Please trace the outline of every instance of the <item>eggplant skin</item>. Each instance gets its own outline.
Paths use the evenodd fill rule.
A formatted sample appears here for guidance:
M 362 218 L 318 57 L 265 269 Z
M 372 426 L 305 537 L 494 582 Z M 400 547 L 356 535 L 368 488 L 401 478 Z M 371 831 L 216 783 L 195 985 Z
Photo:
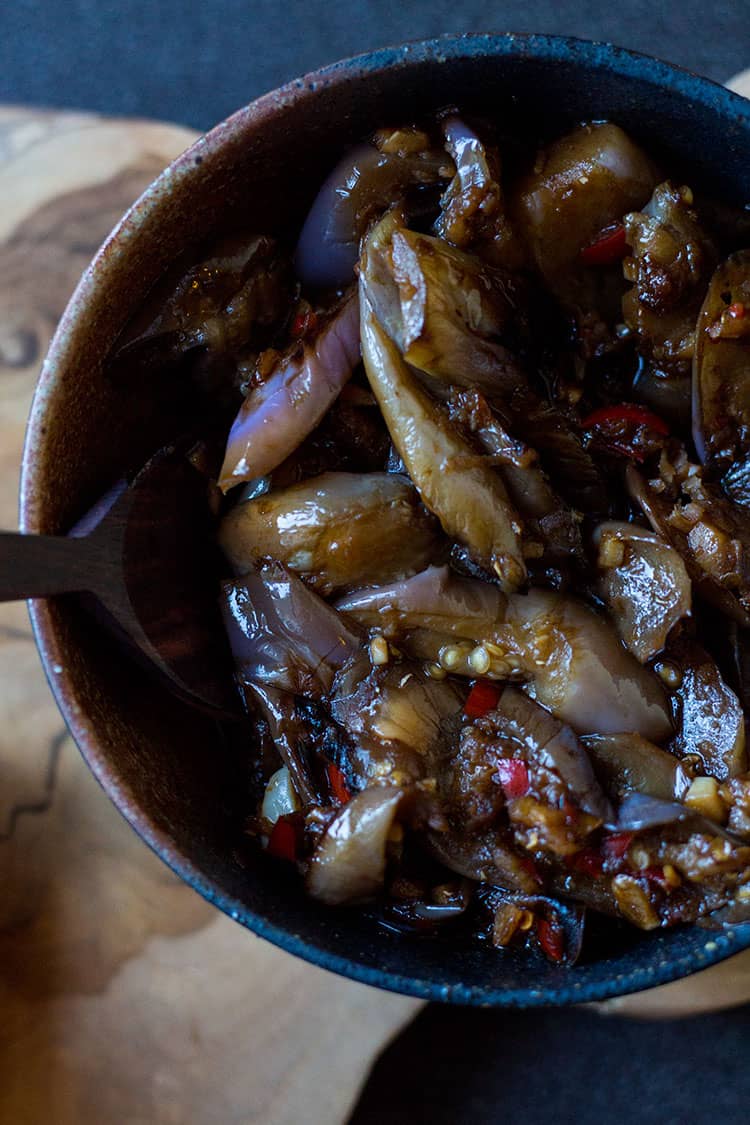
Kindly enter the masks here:
M 454 653 L 477 646 L 487 665 L 481 674 L 494 679 L 518 678 L 528 681 L 528 692 L 579 734 L 616 734 L 633 731 L 654 742 L 662 742 L 672 734 L 672 723 L 662 683 L 651 669 L 643 667 L 623 646 L 610 622 L 582 601 L 554 591 L 537 588 L 505 598 L 498 591 L 480 580 L 462 578 L 446 568 L 434 567 L 414 577 L 381 590 L 362 590 L 338 601 L 337 608 L 364 628 L 376 627 L 395 637 L 397 644 L 419 656 L 439 661 L 445 659 L 445 670 L 454 675 L 476 676 L 476 668 L 442 653 L 445 646 Z
M 655 743 L 663 742 L 672 732 L 672 724 L 662 683 L 650 669 L 642 667 L 622 645 L 609 622 L 585 603 L 553 592 L 535 588 L 525 595 L 516 595 L 509 600 L 505 623 L 497 635 L 510 650 L 521 654 L 528 667 L 535 669 L 530 691 L 536 699 L 580 734 L 636 732 Z
M 581 269 L 579 259 L 581 249 L 593 242 L 601 230 L 647 202 L 656 183 L 655 171 L 647 157 L 618 126 L 608 123 L 583 125 L 556 141 L 541 153 L 535 163 L 535 171 L 520 183 L 514 198 L 515 218 L 542 275 L 553 288 L 567 290 L 568 299 L 574 301 L 579 295 Z
M 277 561 L 266 561 L 260 566 L 236 581 L 223 583 L 220 600 L 220 606 L 240 684 L 258 685 L 316 699 L 330 691 L 336 673 L 349 666 L 355 666 L 362 657 L 360 637 L 349 628 L 340 615 L 304 584 L 300 578 Z
M 308 584 L 324 595 L 349 587 L 388 582 L 410 576 L 427 567 L 440 549 L 441 539 L 439 526 L 420 504 L 418 494 L 405 477 L 386 473 L 362 474 L 331 472 L 235 506 L 223 520 L 219 534 L 220 546 L 237 573 L 243 574 L 261 557 L 274 557 L 305 577 Z
M 359 242 L 370 221 L 414 185 L 438 185 L 453 174 L 453 164 L 445 150 L 430 148 L 427 136 L 415 130 L 402 130 L 396 141 L 406 142 L 407 151 L 383 151 L 370 144 L 358 145 L 341 159 L 321 187 L 300 234 L 295 255 L 295 267 L 302 283 L 314 287 L 340 286 L 352 282 L 359 251 Z
M 690 580 L 684 563 L 678 552 L 657 534 L 629 524 L 612 521 L 598 526 L 594 537 L 599 550 L 600 576 L 598 590 L 608 607 L 620 637 L 639 662 L 645 663 L 665 648 L 669 633 L 679 620 L 690 615 L 692 601 Z
M 315 428 L 335 401 L 359 361 L 358 311 L 356 293 L 352 290 L 327 318 L 313 343 L 296 344 L 280 358 L 265 382 L 251 392 L 245 400 L 231 428 L 218 484 L 225 492 L 236 485 L 268 474 L 279 466 Z
M 671 647 L 669 656 L 680 668 L 681 681 L 673 696 L 673 705 L 678 723 L 678 733 L 671 747 L 672 751 L 681 758 L 689 756 L 700 761 L 706 773 L 720 780 L 741 776 L 748 768 L 745 721 L 742 707 L 736 695 L 724 681 L 714 660 L 697 642 L 682 638 Z
M 401 790 L 391 785 L 378 785 L 364 790 L 352 799 L 338 814 L 328 828 L 312 858 L 307 877 L 307 891 L 313 897 L 331 906 L 370 897 L 380 890 L 384 882 L 388 835 L 394 823 L 403 794 Z
M 626 483 L 631 496 L 640 506 L 655 532 L 662 536 L 682 557 L 695 591 L 713 604 L 724 614 L 744 628 L 750 627 L 750 529 L 746 510 L 726 498 L 714 483 L 705 479 L 701 468 L 690 463 L 682 452 L 672 465 L 664 460 L 657 478 L 648 481 L 631 463 L 626 470 Z
M 716 263 L 715 248 L 701 226 L 698 215 L 692 207 L 692 190 L 666 181 L 658 186 L 643 212 L 630 213 L 623 218 L 630 254 L 623 263 L 623 276 L 634 284 L 622 297 L 623 322 L 638 335 L 639 350 L 668 375 L 679 378 L 688 374 L 693 356 L 696 320 L 708 281 Z
M 707 464 L 715 463 L 724 470 L 750 454 L 750 337 L 745 316 L 736 321 L 726 312 L 731 306 L 750 304 L 750 249 L 732 255 L 718 267 L 712 278 L 698 320 L 693 370 L 693 435 L 700 458 Z
M 376 316 L 369 298 L 367 271 L 364 267 L 360 279 L 360 298 L 362 353 L 368 378 L 396 448 L 426 507 L 436 515 L 447 534 L 467 546 L 477 564 L 495 572 L 504 591 L 509 592 L 519 587 L 527 577 L 521 542 L 522 524 L 511 504 L 499 475 L 461 438 L 447 416 L 419 385 Z
M 636 734 L 624 733 L 616 735 L 591 735 L 582 737 L 582 741 L 594 766 L 596 772 L 609 796 L 620 802 L 633 791 L 664 801 L 670 801 L 682 798 L 689 787 L 690 778 L 675 756 Z

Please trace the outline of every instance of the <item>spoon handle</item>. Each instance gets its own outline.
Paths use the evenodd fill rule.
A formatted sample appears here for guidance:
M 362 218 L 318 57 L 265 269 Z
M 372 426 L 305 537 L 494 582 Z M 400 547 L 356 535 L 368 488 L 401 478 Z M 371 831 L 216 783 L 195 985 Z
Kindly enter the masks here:
M 1 531 L 0 536 L 0 602 L 17 600 L 90 590 L 96 586 L 96 580 L 101 568 L 92 545 L 85 538 L 71 539 L 61 537 L 30 535 Z

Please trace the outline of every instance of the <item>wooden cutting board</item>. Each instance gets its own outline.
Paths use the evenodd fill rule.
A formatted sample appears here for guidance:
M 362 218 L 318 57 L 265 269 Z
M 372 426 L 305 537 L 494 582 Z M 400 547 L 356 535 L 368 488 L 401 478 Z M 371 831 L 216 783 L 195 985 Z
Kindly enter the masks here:
M 334 1125 L 345 1120 L 376 1054 L 419 1008 L 419 1003 L 349 982 L 291 958 L 238 927 L 181 883 L 139 840 L 98 788 L 67 734 L 41 672 L 23 605 L 0 608 L 0 1120 L 26 1125 L 184 1125 Z M 194 138 L 187 129 L 155 123 L 107 120 L 88 115 L 0 108 L 0 528 L 17 526 L 18 471 L 26 416 L 40 364 L 57 320 L 82 270 L 114 222 L 157 172 Z M 615 1003 L 616 1009 L 660 1014 L 719 1007 L 750 998 L 750 958 L 738 958 L 687 981 Z

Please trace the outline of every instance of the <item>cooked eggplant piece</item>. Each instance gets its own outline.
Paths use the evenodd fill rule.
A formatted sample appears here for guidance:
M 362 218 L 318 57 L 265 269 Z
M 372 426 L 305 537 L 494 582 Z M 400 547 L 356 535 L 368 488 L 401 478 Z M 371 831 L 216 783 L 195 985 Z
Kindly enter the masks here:
M 535 482 L 529 487 L 536 488 L 537 475 L 532 472 L 538 461 L 538 456 L 535 450 L 509 432 L 505 421 L 501 418 L 497 406 L 493 408 L 481 391 L 474 389 L 455 389 L 447 399 L 450 417 L 465 430 L 473 435 L 495 465 L 525 471 L 531 470 Z
M 337 815 L 327 828 L 311 859 L 306 882 L 308 894 L 332 906 L 372 897 L 382 888 L 385 876 L 386 852 L 389 834 L 394 825 L 403 793 L 392 785 L 376 785 L 356 795 Z
M 723 496 L 717 487 L 706 481 L 699 466 L 691 465 L 683 453 L 673 463 L 662 456 L 659 477 L 647 481 L 632 464 L 628 465 L 626 479 L 631 496 L 638 503 L 654 529 L 681 555 L 695 590 L 743 627 L 750 627 L 750 524 L 744 511 Z
M 219 481 L 220 486 L 225 492 L 237 484 L 268 474 L 294 451 L 319 423 L 350 377 L 359 361 L 359 312 L 356 293 L 351 293 L 324 321 L 314 340 L 295 344 L 289 352 L 279 358 L 263 383 L 248 394 L 231 428 Z
M 623 297 L 623 318 L 626 325 L 638 334 L 640 350 L 663 369 L 679 375 L 687 372 L 693 357 L 695 342 L 695 323 L 708 280 L 716 262 L 714 247 L 700 226 L 697 214 L 692 208 L 693 195 L 691 189 L 666 182 L 658 186 L 643 212 L 625 215 L 626 239 L 632 255 L 624 261 L 624 276 L 634 284 Z
M 336 612 L 289 570 L 278 562 L 269 561 L 236 581 L 225 583 L 222 589 L 221 607 L 240 683 L 258 685 L 316 698 L 329 693 L 336 673 L 365 657 L 360 639 Z
M 678 552 L 656 534 L 632 524 L 609 522 L 598 526 L 593 539 L 598 550 L 597 564 L 601 572 L 597 588 L 608 608 L 621 639 L 641 663 L 645 663 L 664 649 L 670 632 L 676 623 L 691 613 L 691 585 L 684 562 Z
M 367 627 L 379 622 L 407 647 L 414 629 L 423 643 L 434 629 L 439 662 L 445 672 L 498 679 L 527 678 L 531 695 L 580 734 L 634 731 L 655 741 L 664 741 L 673 731 L 663 687 L 655 673 L 643 667 L 624 649 L 610 624 L 582 601 L 541 589 L 490 602 L 483 593 L 485 584 L 473 579 L 460 579 L 446 570 L 434 569 L 383 590 L 355 592 L 338 603 L 340 609 Z M 498 608 L 494 624 L 487 630 L 487 615 Z M 452 634 L 453 644 L 444 645 L 445 634 Z M 455 642 L 463 636 L 469 643 L 465 646 Z M 429 611 L 430 602 L 441 611 Z
M 499 477 L 460 437 L 445 414 L 418 384 L 377 319 L 370 302 L 365 268 L 360 279 L 362 351 L 368 378 L 381 409 L 392 439 L 425 506 L 437 516 L 446 534 L 467 546 L 478 563 L 495 572 L 503 589 L 514 590 L 525 580 L 526 572 L 521 541 L 522 527 Z
M 694 781 L 687 793 L 684 802 L 656 798 L 641 792 L 636 792 L 628 795 L 620 807 L 618 814 L 617 829 L 622 831 L 641 832 L 654 828 L 660 828 L 679 823 L 688 825 L 693 830 L 717 836 L 734 846 L 744 848 L 747 842 L 695 808 L 691 802 L 691 793 L 696 785 Z M 699 778 L 698 782 L 712 779 Z
M 507 216 L 501 178 L 500 157 L 496 147 L 489 145 L 457 115 L 451 114 L 443 119 L 442 126 L 447 149 L 455 164 L 456 172 L 440 201 L 441 210 L 435 225 L 436 232 L 442 239 L 461 249 L 473 249 L 489 262 L 510 269 L 517 269 L 524 264 L 524 250 Z
M 644 361 L 640 367 L 632 386 L 632 395 L 634 400 L 645 405 L 668 424 L 676 431 L 686 433 L 690 428 L 692 389 L 692 376 L 686 364 L 684 370 L 676 369 L 674 364 L 670 370 L 663 369 L 651 361 Z
M 409 364 L 449 385 L 479 387 L 506 395 L 525 380 L 516 358 L 500 340 L 511 330 L 517 334 L 522 316 L 519 284 L 506 275 L 487 266 L 480 259 L 451 247 L 443 240 L 406 229 L 397 212 L 390 212 L 367 237 L 360 268 L 367 281 L 368 297 L 381 323 Z
M 665 801 L 682 798 L 691 784 L 689 776 L 676 757 L 636 734 L 623 733 L 615 735 L 584 735 L 581 740 L 607 793 L 613 800 L 620 802 L 631 793 L 639 793 Z
M 627 794 L 620 807 L 616 827 L 619 831 L 640 832 L 653 828 L 659 828 L 669 825 L 687 821 L 693 815 L 690 809 L 683 804 L 667 798 L 662 798 L 642 792 Z
M 699 455 L 704 462 L 726 471 L 736 462 L 745 460 L 750 453 L 750 249 L 732 255 L 718 267 L 712 278 L 698 319 L 693 378 L 693 435 Z
M 265 235 L 246 238 L 229 237 L 222 240 L 210 255 L 180 274 L 167 277 L 150 296 L 143 310 L 129 325 L 127 331 L 118 341 L 113 362 L 119 367 L 135 363 L 164 368 L 191 349 L 203 348 L 237 357 L 250 345 L 258 331 L 275 325 L 286 315 L 293 293 L 289 265 L 279 253 L 276 243 Z
M 669 662 L 676 668 L 679 681 L 672 694 L 677 730 L 671 749 L 680 757 L 700 763 L 705 772 L 720 780 L 736 777 L 748 768 L 746 749 L 745 718 L 737 696 L 724 681 L 715 662 L 698 643 L 682 637 L 669 648 Z
M 454 392 L 448 404 L 451 419 L 472 435 L 496 465 L 514 505 L 524 519 L 530 537 L 539 541 L 545 559 L 571 560 L 579 557 L 582 553 L 579 519 L 554 492 L 547 476 L 539 464 L 536 452 L 508 432 L 481 392 L 475 389 Z
M 602 515 L 607 512 L 610 505 L 605 474 L 594 459 L 590 451 L 584 447 L 579 429 L 559 407 L 526 390 L 521 388 L 506 405 L 508 426 L 514 435 L 524 440 L 538 452 L 541 464 L 558 493 L 574 508 L 588 514 Z
M 582 125 L 541 151 L 536 158 L 533 171 L 520 182 L 516 191 L 514 212 L 520 230 L 546 283 L 567 307 L 592 308 L 601 297 L 602 272 L 598 264 L 588 265 L 582 251 L 601 240 L 602 233 L 621 221 L 624 214 L 645 205 L 657 181 L 651 162 L 620 128 L 608 123 Z
M 349 737 L 353 748 L 348 763 L 353 777 L 362 785 L 384 779 L 400 786 L 413 784 L 432 774 L 446 744 L 454 738 L 460 719 L 463 695 L 453 683 L 431 679 L 421 668 L 404 662 L 390 663 L 385 666 L 375 667 L 366 674 L 342 675 L 336 682 L 331 701 L 331 714 Z
M 506 687 L 499 698 L 497 710 L 508 723 L 515 736 L 524 743 L 528 755 L 544 769 L 553 771 L 565 786 L 576 805 L 597 819 L 608 822 L 612 816 L 611 805 L 600 788 L 585 750 L 572 730 L 516 688 Z
M 359 145 L 343 157 L 321 187 L 302 228 L 295 255 L 296 270 L 303 283 L 318 287 L 339 286 L 351 283 L 358 257 L 360 239 L 373 219 L 377 218 L 396 201 L 404 199 L 410 188 L 441 184 L 455 173 L 453 163 L 443 150 L 431 148 L 427 135 L 417 130 L 400 130 L 380 137 L 380 147 L 371 144 Z
M 655 742 L 665 741 L 672 729 L 664 693 L 658 677 L 649 669 L 643 668 L 622 646 L 610 624 L 585 603 L 553 592 L 533 588 L 527 595 L 516 595 L 509 599 L 505 627 L 497 633 L 498 644 L 507 646 L 508 654 L 523 658 L 525 667 L 534 672 L 528 691 L 541 703 L 580 734 L 636 732 Z
M 268 730 L 291 781 L 294 794 L 304 805 L 314 805 L 317 800 L 317 793 L 309 765 L 304 754 L 303 743 L 304 728 L 297 711 L 294 697 L 288 692 L 259 683 L 245 681 L 243 685 L 245 699 L 250 708 L 258 711 L 268 726 Z M 262 814 L 269 820 L 268 810 L 264 807 Z M 292 810 L 283 809 L 284 813 Z M 278 807 L 279 801 L 274 799 Z
M 517 690 L 506 687 L 493 709 L 462 729 L 456 752 L 444 758 L 437 772 L 437 792 L 445 816 L 444 824 L 432 826 L 430 845 L 446 866 L 476 880 L 528 892 L 542 886 L 545 876 L 534 861 L 550 862 L 574 855 L 613 812 L 594 776 L 587 755 L 571 730 Z
M 343 588 L 404 578 L 425 568 L 441 551 L 438 525 L 422 508 L 417 494 L 407 479 L 395 474 L 374 474 L 326 473 L 285 489 L 276 490 L 232 508 L 222 522 L 218 541 L 237 574 L 243 574 L 265 555 L 276 559 L 303 576 L 307 583 L 324 595 Z
M 461 578 L 446 566 L 429 568 L 407 581 L 354 591 L 336 602 L 338 610 L 349 615 L 365 628 L 374 629 L 395 638 L 418 629 L 464 638 L 479 638 L 489 636 L 504 613 L 506 600 L 497 587 L 474 579 Z
M 455 829 L 447 822 L 438 829 L 431 828 L 424 841 L 431 854 L 449 870 L 480 884 L 494 884 L 524 893 L 533 893 L 539 889 L 540 881 L 529 861 L 520 848 L 513 844 L 509 831 L 492 827 L 482 831 L 475 829 L 468 835 L 462 823 Z

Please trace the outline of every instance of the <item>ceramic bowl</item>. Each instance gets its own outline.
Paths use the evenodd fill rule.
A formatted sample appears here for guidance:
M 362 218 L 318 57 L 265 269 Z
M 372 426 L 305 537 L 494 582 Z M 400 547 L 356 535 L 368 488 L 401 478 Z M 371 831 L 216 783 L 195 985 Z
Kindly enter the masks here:
M 144 460 L 165 408 L 149 384 L 109 380 L 103 364 L 116 337 L 150 286 L 180 252 L 233 221 L 257 221 L 259 230 L 297 225 L 325 172 L 345 147 L 384 122 L 420 116 L 452 103 L 494 115 L 519 136 L 551 135 L 583 119 L 610 118 L 624 127 L 677 174 L 728 199 L 746 200 L 750 162 L 750 103 L 703 78 L 612 46 L 543 36 L 478 35 L 447 38 L 386 49 L 333 65 L 286 85 L 242 109 L 194 144 L 151 185 L 113 231 L 82 278 L 53 339 L 33 404 L 22 469 L 22 528 L 28 532 L 62 533 L 117 478 Z M 185 708 L 129 661 L 72 598 L 33 602 L 31 610 L 38 646 L 55 697 L 81 751 L 105 790 L 136 831 L 185 881 L 238 922 L 294 954 L 362 982 L 420 997 L 485 1005 L 556 1005 L 624 994 L 684 976 L 750 946 L 750 928 L 716 934 L 694 927 L 631 936 L 570 970 L 487 948 L 405 938 L 382 930 L 356 913 L 327 909 L 306 898 L 294 873 L 260 854 L 248 861 L 236 848 L 244 812 L 238 763 L 211 720 Z

